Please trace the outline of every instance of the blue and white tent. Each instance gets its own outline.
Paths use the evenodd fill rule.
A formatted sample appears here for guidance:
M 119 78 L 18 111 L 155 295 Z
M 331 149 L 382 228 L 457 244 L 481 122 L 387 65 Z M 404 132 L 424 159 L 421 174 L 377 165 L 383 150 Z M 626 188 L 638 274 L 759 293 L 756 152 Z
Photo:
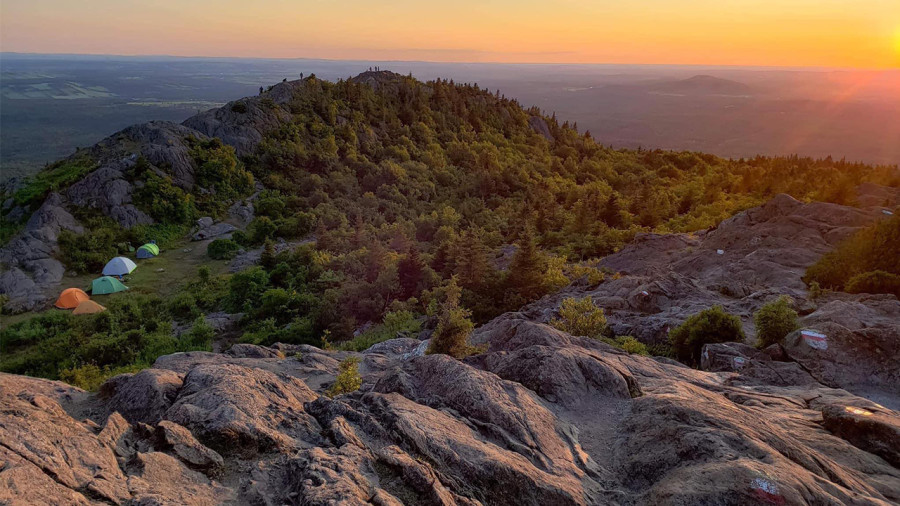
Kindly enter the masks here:
M 106 276 L 123 276 L 132 272 L 137 266 L 133 261 L 125 257 L 116 257 L 109 261 L 103 269 L 102 274 Z

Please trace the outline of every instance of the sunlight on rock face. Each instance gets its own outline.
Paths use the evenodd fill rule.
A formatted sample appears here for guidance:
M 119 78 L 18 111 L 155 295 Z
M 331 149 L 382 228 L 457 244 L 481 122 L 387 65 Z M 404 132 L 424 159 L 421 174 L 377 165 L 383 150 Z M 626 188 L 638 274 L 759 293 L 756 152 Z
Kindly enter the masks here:
M 873 413 L 863 409 L 850 406 L 846 406 L 845 410 L 850 413 L 862 416 L 871 416 Z

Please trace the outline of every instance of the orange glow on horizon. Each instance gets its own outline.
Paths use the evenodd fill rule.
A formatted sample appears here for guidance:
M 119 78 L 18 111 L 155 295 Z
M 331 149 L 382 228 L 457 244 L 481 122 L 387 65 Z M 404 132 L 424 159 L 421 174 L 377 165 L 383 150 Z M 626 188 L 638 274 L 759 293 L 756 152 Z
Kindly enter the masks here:
M 629 63 L 900 68 L 900 1 L 890 0 L 647 0 L 636 3 L 592 0 L 562 0 L 555 2 L 496 0 L 488 3 L 466 0 L 438 3 L 398 0 L 379 4 L 357 0 L 310 1 L 262 0 L 256 2 L 196 0 L 192 2 L 162 1 L 146 4 L 130 0 L 91 0 L 87 2 L 5 0 L 0 9 L 0 48 L 4 51 L 47 53 L 141 54 L 148 55 L 247 57 L 560 63 Z

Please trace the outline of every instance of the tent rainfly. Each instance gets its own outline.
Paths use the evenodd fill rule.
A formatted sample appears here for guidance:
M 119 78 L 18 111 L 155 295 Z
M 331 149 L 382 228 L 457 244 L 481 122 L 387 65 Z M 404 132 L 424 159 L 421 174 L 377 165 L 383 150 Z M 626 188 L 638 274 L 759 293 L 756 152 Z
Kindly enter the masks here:
M 78 288 L 68 288 L 63 291 L 55 303 L 55 307 L 62 309 L 72 309 L 77 307 L 81 302 L 89 300 L 89 296 L 82 290 Z
M 105 276 L 123 276 L 132 272 L 137 266 L 133 261 L 125 257 L 116 257 L 109 261 L 103 269 L 102 274 Z
M 92 283 L 92 294 L 95 295 L 109 294 L 128 290 L 128 287 L 121 283 L 118 279 L 108 276 L 104 276 L 94 280 Z
M 78 304 L 78 305 L 72 313 L 76 315 L 81 314 L 92 314 L 101 312 L 106 310 L 105 307 L 91 300 L 85 300 Z
M 145 259 L 154 257 L 159 255 L 159 248 L 156 244 L 148 243 L 141 246 L 137 249 L 136 256 L 139 259 Z

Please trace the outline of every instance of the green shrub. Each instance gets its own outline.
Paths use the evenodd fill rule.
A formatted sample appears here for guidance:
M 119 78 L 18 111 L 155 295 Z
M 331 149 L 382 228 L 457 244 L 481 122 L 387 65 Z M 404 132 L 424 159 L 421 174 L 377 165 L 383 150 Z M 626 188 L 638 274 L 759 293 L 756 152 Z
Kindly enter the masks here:
M 79 235 L 67 230 L 62 230 L 57 238 L 60 251 L 59 257 L 68 268 L 81 272 L 100 272 L 107 262 L 112 258 L 126 251 L 128 243 L 128 234 L 124 229 L 107 217 L 99 216 L 93 216 L 84 220 L 85 232 Z
M 386 313 L 383 319 L 383 323 L 375 326 L 350 340 L 342 343 L 337 348 L 348 351 L 363 351 L 378 343 L 398 337 L 398 334 L 404 333 L 408 335 L 412 335 L 418 332 L 421 327 L 421 323 L 412 312 L 403 310 Z
M 248 227 L 248 231 L 250 234 L 250 243 L 257 245 L 264 243 L 275 236 L 278 226 L 269 218 L 265 216 L 261 216 L 256 218 Z
M 836 249 L 828 253 L 807 269 L 803 279 L 808 284 L 818 282 L 822 287 L 837 290 L 844 290 L 853 277 L 870 272 L 879 271 L 900 276 L 900 215 L 896 215 L 861 230 L 838 245 Z M 879 282 L 873 279 L 865 283 L 877 283 L 870 288 L 877 288 Z M 856 286 L 861 290 L 861 284 Z M 877 277 L 884 279 L 883 275 Z
M 250 237 L 242 230 L 237 230 L 232 233 L 231 240 L 241 246 L 245 247 L 251 245 Z
M 438 319 L 438 323 L 432 335 L 426 354 L 446 354 L 460 359 L 472 353 L 475 349 L 468 344 L 468 337 L 475 326 L 470 320 L 470 311 L 459 306 L 461 291 L 454 278 L 445 290 L 445 300 L 438 307 L 436 311 Z
M 230 239 L 214 239 L 207 247 L 207 255 L 211 258 L 217 260 L 229 260 L 234 258 L 241 249 L 241 245 Z
M 333 397 L 358 390 L 362 384 L 362 379 L 358 371 L 359 358 L 355 357 L 348 357 L 340 362 L 338 369 L 338 374 L 334 383 L 326 392 L 329 397 Z
M 185 348 L 186 350 L 204 350 L 211 349 L 212 342 L 215 336 L 215 332 L 211 325 L 206 320 L 203 315 L 197 317 L 194 321 L 190 331 L 181 336 L 181 343 L 179 343 L 179 348 Z
M 857 274 L 848 281 L 845 288 L 848 293 L 892 294 L 900 298 L 900 275 L 878 270 Z M 899 263 L 900 259 L 896 259 Z
M 144 174 L 144 186 L 135 189 L 134 196 L 134 201 L 137 207 L 143 210 L 159 223 L 171 225 L 176 224 L 186 225 L 192 223 L 198 214 L 194 196 L 177 186 L 169 176 L 162 176 L 152 171 L 146 170 Z
M 558 329 L 575 336 L 583 336 L 598 339 L 608 336 L 609 331 L 604 311 L 596 306 L 590 296 L 579 299 L 568 297 L 563 300 L 558 310 L 559 318 L 551 320 L 550 325 Z
M 50 192 L 62 190 L 81 179 L 98 166 L 86 151 L 72 157 L 54 163 L 43 169 L 34 176 L 27 179 L 24 185 L 13 194 L 13 200 L 17 205 L 35 208 L 45 199 Z
M 691 316 L 682 324 L 670 332 L 670 339 L 677 359 L 689 365 L 699 365 L 701 351 L 705 344 L 738 341 L 743 341 L 745 336 L 740 319 L 736 316 L 729 314 L 720 306 L 716 306 Z
M 625 351 L 632 354 L 645 355 L 645 356 L 649 354 L 647 346 L 643 343 L 639 341 L 632 336 L 620 336 L 615 339 L 618 346 Z
M 96 390 L 103 382 L 107 377 L 102 369 L 96 365 L 92 364 L 88 364 L 83 366 L 66 369 L 60 372 L 60 379 L 65 382 L 86 390 Z
M 812 300 L 816 300 L 820 298 L 824 295 L 824 291 L 821 287 L 820 283 L 816 281 L 812 281 L 809 285 L 809 296 Z
M 789 297 L 784 295 L 762 306 L 754 315 L 754 319 L 757 332 L 757 347 L 764 348 L 770 345 L 783 342 L 785 336 L 799 328 L 798 315 L 792 308 L 793 300 Z
M 241 114 L 246 113 L 248 109 L 247 108 L 246 104 L 242 102 L 236 102 L 232 105 L 231 109 L 233 112 Z
M 218 138 L 199 140 L 189 136 L 186 143 L 192 147 L 190 153 L 196 166 L 195 175 L 198 186 L 212 191 L 208 193 L 201 193 L 198 197 L 199 205 L 206 213 L 217 214 L 225 208 L 232 200 L 250 193 L 254 186 L 254 178 L 244 167 L 236 155 L 233 147 L 226 145 Z
M 197 305 L 196 297 L 191 292 L 181 292 L 169 298 L 167 302 L 168 309 L 177 320 L 184 321 L 193 320 L 202 314 L 201 310 Z
M 269 277 L 267 272 L 261 266 L 254 266 L 232 276 L 229 282 L 229 293 L 225 300 L 226 309 L 232 312 L 248 312 L 252 310 L 259 301 L 263 293 L 268 289 Z

